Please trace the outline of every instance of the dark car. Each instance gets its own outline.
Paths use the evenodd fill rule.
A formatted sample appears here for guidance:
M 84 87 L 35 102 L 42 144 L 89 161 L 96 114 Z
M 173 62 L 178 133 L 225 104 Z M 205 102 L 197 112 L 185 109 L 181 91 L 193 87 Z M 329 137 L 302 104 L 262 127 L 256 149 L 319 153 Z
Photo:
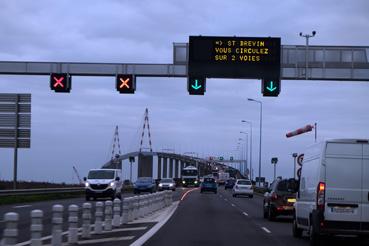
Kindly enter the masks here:
M 273 220 L 276 216 L 283 215 L 293 215 L 294 209 L 294 204 L 296 201 L 296 196 L 295 189 L 296 191 L 297 181 L 294 179 L 275 179 L 271 184 L 266 193 L 264 194 L 263 211 L 264 218 L 268 218 L 269 220 Z
M 151 193 L 156 192 L 156 183 L 154 179 L 150 177 L 139 177 L 134 184 L 134 194 L 138 194 L 142 192 L 149 192 Z
M 210 178 L 206 177 L 208 178 L 204 178 L 204 180 L 201 184 L 200 188 L 200 192 L 202 193 L 206 191 L 208 191 L 212 192 L 217 193 L 217 184 L 214 178 Z
M 236 180 L 234 179 L 228 179 L 225 183 L 225 190 L 230 189 L 232 189 L 234 187 Z

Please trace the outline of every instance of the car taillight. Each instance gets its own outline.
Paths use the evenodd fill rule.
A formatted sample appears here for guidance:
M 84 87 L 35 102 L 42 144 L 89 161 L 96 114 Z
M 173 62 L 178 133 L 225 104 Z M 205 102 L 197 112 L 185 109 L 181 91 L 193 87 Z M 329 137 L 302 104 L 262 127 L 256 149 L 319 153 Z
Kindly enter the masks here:
M 273 201 L 278 199 L 278 195 L 274 192 L 271 194 L 271 198 Z
M 317 199 L 316 201 L 317 205 L 317 209 L 323 211 L 324 211 L 325 199 L 325 192 L 326 186 L 324 182 L 320 182 L 318 185 L 317 190 Z

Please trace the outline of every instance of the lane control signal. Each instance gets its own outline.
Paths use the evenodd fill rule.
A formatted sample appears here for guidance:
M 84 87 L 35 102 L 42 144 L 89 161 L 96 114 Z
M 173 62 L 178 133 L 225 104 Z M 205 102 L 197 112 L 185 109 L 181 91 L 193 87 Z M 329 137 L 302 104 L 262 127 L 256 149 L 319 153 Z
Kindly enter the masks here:
M 262 79 L 262 92 L 263 96 L 274 97 L 278 97 L 281 88 L 279 87 L 281 86 L 280 79 L 274 79 L 268 78 L 266 79 Z
M 71 76 L 67 73 L 51 73 L 50 78 L 50 88 L 56 92 L 65 93 L 69 93 L 71 89 Z
M 116 88 L 119 93 L 124 94 L 133 94 L 135 93 L 136 85 L 135 76 L 132 74 L 117 74 L 116 79 Z
M 188 81 L 187 85 L 188 91 L 190 95 L 204 95 L 204 94 L 206 90 L 206 78 L 204 77 L 194 77 L 190 76 L 189 78 L 188 76 Z

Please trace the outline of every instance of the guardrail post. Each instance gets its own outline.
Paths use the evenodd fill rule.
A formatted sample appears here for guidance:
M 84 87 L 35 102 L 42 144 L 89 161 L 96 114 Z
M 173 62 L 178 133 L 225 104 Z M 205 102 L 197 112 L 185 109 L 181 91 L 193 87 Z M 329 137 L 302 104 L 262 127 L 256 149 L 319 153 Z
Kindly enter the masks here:
M 91 236 L 91 230 L 90 226 L 91 222 L 91 203 L 83 203 L 83 209 L 82 218 L 83 222 L 82 227 L 82 238 L 90 238 Z
M 41 210 L 32 210 L 31 213 L 31 229 L 30 227 L 31 235 L 31 246 L 41 246 L 42 244 L 42 240 L 41 240 L 43 228 L 42 219 L 43 215 L 43 211 Z
M 134 214 L 134 198 L 132 197 L 128 198 L 127 197 L 128 207 L 128 222 L 129 222 L 133 221 L 134 217 L 133 218 Z
M 68 219 L 69 224 L 68 235 L 68 243 L 72 244 L 77 243 L 78 239 L 78 213 L 79 207 L 76 205 L 73 204 L 68 207 L 69 216 Z
M 103 210 L 103 205 L 105 205 L 101 202 L 96 202 L 95 218 L 95 222 L 94 231 L 96 234 L 101 234 L 102 232 L 102 228 Z
M 3 235 L 3 238 L 0 244 L 0 245 L 5 246 L 11 245 L 15 245 L 17 242 L 18 231 L 17 226 L 19 217 L 18 213 L 10 212 L 11 213 L 7 213 L 4 215 L 5 227 Z
M 111 231 L 112 229 L 112 201 L 105 201 L 105 221 L 104 230 L 107 231 Z
M 155 192 L 154 194 L 150 194 L 148 197 L 148 214 L 151 214 L 153 210 L 153 199 Z
M 52 218 L 52 235 L 51 244 L 54 246 L 61 246 L 62 244 L 62 234 L 63 214 L 64 206 L 63 208 L 63 205 L 56 204 L 58 205 L 53 205 L 52 210 L 53 213 Z
M 138 217 L 139 202 L 139 198 L 138 196 L 134 196 L 133 199 L 133 220 L 137 219 Z
M 121 200 L 117 198 L 115 198 L 113 202 L 113 222 L 112 220 L 113 227 L 119 227 L 120 225 L 120 216 L 121 204 Z
M 149 195 L 144 195 L 144 201 L 143 203 L 144 207 L 143 212 L 143 216 L 141 217 L 145 217 L 148 213 L 148 208 L 149 202 L 148 204 Z
M 121 220 L 121 224 L 126 224 L 128 222 L 129 204 L 129 198 L 124 198 L 123 200 L 122 215 Z

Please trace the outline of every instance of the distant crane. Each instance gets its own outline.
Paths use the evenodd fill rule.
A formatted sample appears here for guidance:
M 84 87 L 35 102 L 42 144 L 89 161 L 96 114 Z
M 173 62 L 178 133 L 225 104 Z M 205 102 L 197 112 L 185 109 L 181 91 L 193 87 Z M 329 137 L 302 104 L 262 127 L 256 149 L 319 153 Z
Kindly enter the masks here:
M 80 184 L 84 184 L 83 183 L 77 170 L 75 166 L 73 166 L 73 169 L 77 177 L 77 179 L 78 179 Z

